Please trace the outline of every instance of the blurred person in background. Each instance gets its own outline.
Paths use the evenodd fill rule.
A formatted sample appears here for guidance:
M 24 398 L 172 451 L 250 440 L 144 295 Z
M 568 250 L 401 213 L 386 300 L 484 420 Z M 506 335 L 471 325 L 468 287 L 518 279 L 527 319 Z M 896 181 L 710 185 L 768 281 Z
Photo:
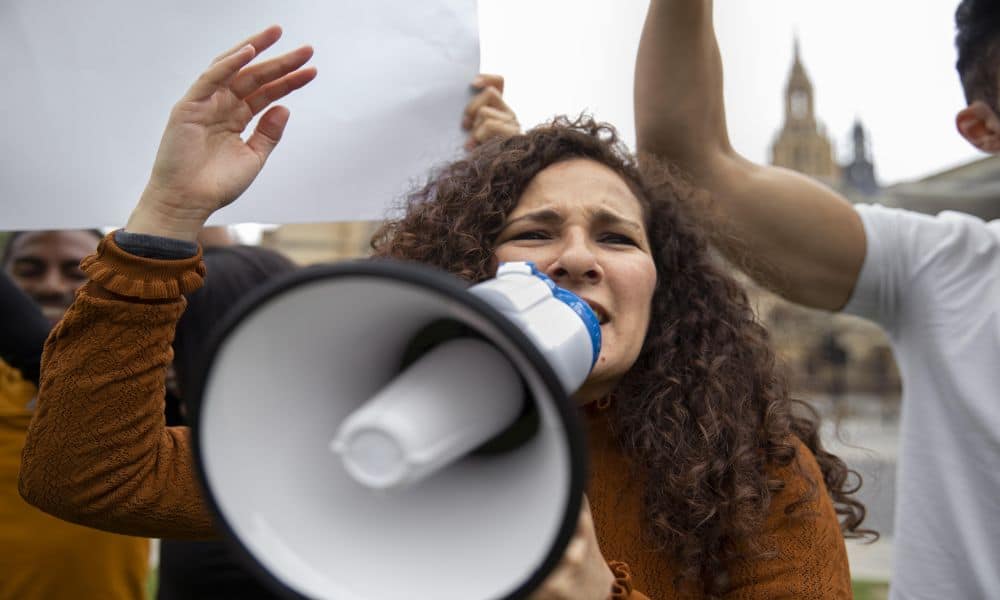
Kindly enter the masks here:
M 689 172 L 694 184 L 710 192 L 707 213 L 719 248 L 765 286 L 789 300 L 813 308 L 850 313 L 876 322 L 887 331 L 902 372 L 903 386 L 891 598 L 992 598 L 1000 591 L 1000 239 L 1000 221 L 987 222 L 955 211 L 932 216 L 874 205 L 856 205 L 812 179 L 782 168 L 754 164 L 733 150 L 726 127 L 722 64 L 713 26 L 712 0 L 652 0 L 641 40 L 635 75 L 635 114 L 639 152 L 675 162 Z M 956 10 L 958 70 L 968 103 L 955 117 L 959 133 L 981 151 L 1000 154 L 1000 4 L 994 0 L 963 0 Z M 914 134 L 918 140 L 922 116 L 914 115 Z
M 0 404 L 0 598 L 23 600 L 139 600 L 145 595 L 149 558 L 149 542 L 145 539 L 102 532 L 56 519 L 27 504 L 16 490 L 22 450 L 35 403 L 42 346 L 52 324 L 59 320 L 74 298 L 74 292 L 87 280 L 79 267 L 80 260 L 93 252 L 102 236 L 96 230 L 75 231 L 28 231 L 10 233 L 0 258 Z

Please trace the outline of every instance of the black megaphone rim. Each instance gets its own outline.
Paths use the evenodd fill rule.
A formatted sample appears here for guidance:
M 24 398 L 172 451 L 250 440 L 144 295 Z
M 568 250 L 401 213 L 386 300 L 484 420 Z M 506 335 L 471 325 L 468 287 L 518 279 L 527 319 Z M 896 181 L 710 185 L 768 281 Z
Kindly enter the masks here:
M 370 277 L 401 281 L 429 289 L 445 298 L 466 304 L 487 320 L 512 342 L 536 370 L 545 387 L 550 391 L 565 430 L 570 466 L 570 488 L 562 522 L 545 558 L 528 578 L 511 593 L 494 600 L 520 600 L 538 588 L 545 579 L 558 565 L 577 528 L 587 474 L 587 451 L 585 439 L 574 404 L 564 391 L 558 376 L 538 349 L 520 329 L 487 302 L 467 291 L 468 283 L 447 272 L 420 263 L 386 259 L 363 259 L 340 263 L 310 266 L 275 278 L 263 284 L 235 305 L 213 329 L 199 364 L 205 365 L 197 375 L 190 399 L 196 408 L 191 417 L 192 445 L 197 476 L 205 495 L 207 505 L 228 545 L 251 573 L 277 593 L 289 599 L 306 600 L 305 596 L 285 584 L 267 569 L 240 541 L 213 494 L 206 475 L 201 438 L 204 431 L 201 425 L 205 387 L 210 378 L 215 358 L 221 347 L 237 327 L 259 308 L 294 288 L 319 281 L 353 277 Z

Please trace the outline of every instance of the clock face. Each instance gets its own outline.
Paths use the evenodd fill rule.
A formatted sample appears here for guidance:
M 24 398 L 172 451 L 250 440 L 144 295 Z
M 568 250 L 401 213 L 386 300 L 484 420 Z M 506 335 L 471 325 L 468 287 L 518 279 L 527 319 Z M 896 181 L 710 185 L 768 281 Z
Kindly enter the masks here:
M 792 116 L 797 119 L 801 119 L 806 117 L 808 113 L 808 97 L 805 91 L 798 90 L 792 93 L 790 108 Z

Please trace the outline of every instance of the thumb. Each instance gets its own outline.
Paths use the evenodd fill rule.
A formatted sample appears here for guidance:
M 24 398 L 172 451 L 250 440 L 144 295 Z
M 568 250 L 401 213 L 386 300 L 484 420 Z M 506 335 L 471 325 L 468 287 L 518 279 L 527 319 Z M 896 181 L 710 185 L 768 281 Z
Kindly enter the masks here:
M 588 498 L 585 494 L 582 499 L 580 514 L 580 527 L 594 529 L 592 513 Z
M 254 132 L 246 143 L 259 157 L 262 165 L 266 160 L 280 140 L 291 113 L 285 106 L 275 106 L 268 110 L 260 119 Z

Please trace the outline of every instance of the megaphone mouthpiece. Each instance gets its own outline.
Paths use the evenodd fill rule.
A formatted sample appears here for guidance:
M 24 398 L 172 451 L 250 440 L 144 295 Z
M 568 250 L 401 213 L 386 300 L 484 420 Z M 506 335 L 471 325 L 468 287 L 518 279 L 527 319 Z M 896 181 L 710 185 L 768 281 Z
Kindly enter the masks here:
M 330 446 L 341 458 L 347 471 L 359 482 L 371 488 L 386 490 L 415 483 L 498 435 L 519 416 L 524 400 L 520 378 L 514 366 L 495 346 L 475 337 L 449 340 L 430 350 L 343 422 Z M 484 299 L 519 326 L 536 344 L 559 375 L 570 394 L 584 382 L 600 350 L 600 332 L 596 317 L 584 301 L 557 286 L 529 262 L 511 262 L 500 265 L 497 277 L 469 288 L 471 293 Z
M 518 326 L 533 342 L 562 381 L 565 391 L 569 394 L 576 392 L 586 379 L 597 360 L 601 347 L 601 334 L 599 320 L 587 303 L 571 292 L 559 287 L 531 262 L 507 262 L 500 265 L 496 277 L 471 287 L 469 292 L 483 299 Z
M 473 286 L 431 267 L 377 259 L 308 268 L 273 281 L 244 300 L 217 328 L 205 359 L 205 374 L 191 396 L 195 455 L 208 501 L 219 525 L 258 573 L 286 597 L 342 600 L 398 600 L 402 598 L 513 600 L 529 596 L 559 563 L 578 525 L 586 472 L 586 454 L 577 408 L 569 397 L 585 379 L 599 348 L 599 325 L 584 303 L 563 293 L 529 265 L 502 266 L 496 278 Z
M 416 482 L 481 445 L 509 426 L 521 412 L 524 400 L 520 377 L 508 359 L 492 344 L 476 338 L 461 338 L 444 342 L 431 350 L 397 377 L 342 423 L 330 447 L 340 456 L 348 472 L 360 482 L 375 489 L 390 489 Z

